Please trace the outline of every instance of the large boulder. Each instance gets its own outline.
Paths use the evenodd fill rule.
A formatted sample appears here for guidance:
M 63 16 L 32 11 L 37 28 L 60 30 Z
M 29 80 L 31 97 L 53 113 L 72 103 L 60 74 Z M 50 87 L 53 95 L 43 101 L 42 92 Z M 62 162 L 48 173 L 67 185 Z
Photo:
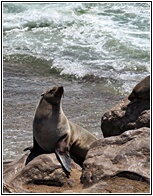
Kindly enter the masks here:
M 90 149 L 87 154 L 86 159 L 83 164 L 83 171 L 81 179 L 84 186 L 92 185 L 98 183 L 103 183 L 110 179 L 115 178 L 122 177 L 127 178 L 138 181 L 142 181 L 149 184 L 150 178 L 150 128 L 139 128 L 141 129 L 131 130 L 127 131 L 122 134 L 118 136 L 114 136 L 101 139 L 93 143 Z
M 63 169 L 55 154 L 56 153 L 46 154 L 42 154 L 36 157 L 26 165 L 26 161 L 30 153 L 26 153 L 20 160 L 14 161 L 10 163 L 4 163 L 3 170 L 4 192 L 29 192 L 26 185 L 44 185 L 57 186 L 62 187 L 60 186 L 73 187 L 75 184 L 75 177 L 77 176 L 68 175 Z M 79 175 L 79 179 L 81 175 L 81 167 L 72 161 L 72 171 L 71 173 L 77 172 Z M 33 189 L 33 193 L 34 192 L 38 190 Z
M 102 132 L 104 137 L 108 137 L 122 134 L 124 132 L 127 130 L 137 129 L 143 127 L 150 127 L 150 101 L 148 100 L 138 100 L 131 102 L 127 99 L 129 98 L 124 98 L 126 99 L 121 100 L 116 106 L 109 110 L 104 113 L 101 120 L 101 126 Z

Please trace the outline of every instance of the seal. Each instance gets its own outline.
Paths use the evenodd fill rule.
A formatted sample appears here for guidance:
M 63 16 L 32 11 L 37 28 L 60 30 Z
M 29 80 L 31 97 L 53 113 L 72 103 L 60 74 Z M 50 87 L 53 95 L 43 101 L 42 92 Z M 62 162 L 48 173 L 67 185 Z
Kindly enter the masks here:
M 128 98 L 130 101 L 139 100 L 149 100 L 150 98 L 150 75 L 148 76 L 141 81 L 133 88 L 132 92 L 128 97 Z
M 33 147 L 24 149 L 26 150 L 30 149 L 32 153 L 38 154 L 45 153 L 50 153 L 55 152 L 59 160 L 66 171 L 70 174 L 71 168 L 71 158 L 72 158 L 81 165 L 85 159 L 85 157 L 92 143 L 98 139 L 89 132 L 80 126 L 76 124 L 69 121 L 65 115 L 62 109 L 62 101 L 61 101 L 64 90 L 63 86 L 57 86 L 59 87 L 54 87 L 48 90 L 41 95 L 40 101 L 36 110 L 33 122 Z

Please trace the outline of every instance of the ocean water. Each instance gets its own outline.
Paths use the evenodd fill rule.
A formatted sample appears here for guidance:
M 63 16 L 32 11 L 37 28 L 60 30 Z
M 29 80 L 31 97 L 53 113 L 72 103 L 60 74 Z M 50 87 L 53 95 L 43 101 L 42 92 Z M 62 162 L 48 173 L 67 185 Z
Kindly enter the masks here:
M 3 3 L 3 105 L 3 155 L 4 159 L 12 159 L 21 155 L 23 149 L 32 144 L 32 121 L 37 103 L 38 103 L 40 94 L 47 88 L 51 86 L 62 84 L 65 89 L 65 96 L 63 100 L 63 107 L 66 114 L 71 120 L 83 126 L 99 137 L 101 133 L 100 126 L 100 119 L 105 110 L 113 106 L 122 98 L 128 95 L 134 86 L 138 82 L 150 73 L 150 50 L 151 46 L 150 39 L 150 26 L 151 4 L 147 2 L 132 3 L 101 3 L 84 3 L 80 2 L 56 3 Z

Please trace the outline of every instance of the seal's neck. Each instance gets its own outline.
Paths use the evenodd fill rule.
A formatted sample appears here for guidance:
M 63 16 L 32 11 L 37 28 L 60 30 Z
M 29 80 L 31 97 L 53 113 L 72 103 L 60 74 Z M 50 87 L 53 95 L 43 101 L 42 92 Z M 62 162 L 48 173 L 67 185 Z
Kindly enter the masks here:
M 55 104 L 52 105 L 49 103 L 43 98 L 42 98 L 39 103 L 36 111 L 36 114 L 42 116 L 40 117 L 45 116 L 43 117 L 47 116 L 46 117 L 50 115 L 51 116 L 57 115 L 55 116 L 57 116 L 61 114 L 62 112 L 63 114 L 62 107 L 62 102 L 59 102 L 61 103 L 55 105 Z
M 63 113 L 62 106 L 62 102 L 58 103 L 60 104 L 52 105 L 52 115 L 56 114 L 60 114 L 59 115 L 62 113 Z

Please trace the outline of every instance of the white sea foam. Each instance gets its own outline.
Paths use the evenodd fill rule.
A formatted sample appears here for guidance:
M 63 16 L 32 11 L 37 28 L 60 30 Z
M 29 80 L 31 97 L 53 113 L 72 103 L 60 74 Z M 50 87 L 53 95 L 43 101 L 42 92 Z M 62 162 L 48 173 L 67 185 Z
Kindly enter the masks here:
M 4 56 L 6 59 L 8 55 L 24 54 L 41 58 L 39 59 L 53 60 L 53 63 L 51 67 L 59 70 L 61 75 L 72 75 L 78 78 L 80 78 L 88 74 L 92 74 L 99 77 L 113 78 L 116 80 L 130 81 L 131 73 L 135 74 L 135 81 L 137 78 L 137 74 L 139 74 L 143 77 L 150 72 L 150 4 L 148 3 L 59 3 L 3 3 L 3 8 L 4 12 L 3 17 L 4 43 Z

